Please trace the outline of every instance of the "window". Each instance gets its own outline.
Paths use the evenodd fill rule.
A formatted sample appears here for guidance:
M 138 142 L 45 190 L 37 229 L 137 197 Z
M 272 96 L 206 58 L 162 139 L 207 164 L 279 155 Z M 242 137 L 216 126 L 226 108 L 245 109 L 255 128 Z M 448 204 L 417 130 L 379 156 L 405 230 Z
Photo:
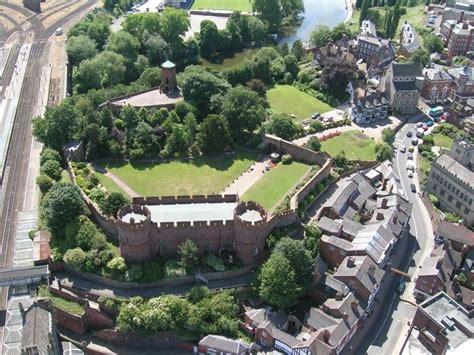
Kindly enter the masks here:
M 456 208 L 460 209 L 459 208 L 461 207 L 461 203 L 459 202 L 456 203 Z
M 259 249 L 257 248 L 256 247 L 253 253 L 253 256 L 257 256 L 259 252 Z
M 448 200 L 450 202 L 454 201 L 453 200 L 453 196 L 451 195 L 449 195 Z
M 465 208 L 464 210 L 464 214 L 468 215 L 469 213 L 470 212 L 468 208 Z
M 440 192 L 441 196 L 444 196 L 445 194 L 445 190 L 441 189 Z

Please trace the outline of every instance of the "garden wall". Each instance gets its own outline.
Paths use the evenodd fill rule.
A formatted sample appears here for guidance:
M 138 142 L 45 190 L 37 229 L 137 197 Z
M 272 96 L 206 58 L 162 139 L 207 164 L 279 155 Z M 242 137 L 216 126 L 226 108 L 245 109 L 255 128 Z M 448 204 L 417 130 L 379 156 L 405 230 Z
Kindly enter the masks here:
M 291 142 L 285 140 L 274 135 L 266 134 L 262 140 L 268 147 L 271 151 L 275 151 L 280 154 L 290 154 L 295 160 L 304 162 L 308 164 L 315 165 L 323 166 L 330 157 L 326 153 L 322 152 L 315 152 L 311 150 L 297 145 Z
M 111 329 L 104 329 L 106 330 L 97 331 L 93 333 L 94 336 L 105 341 L 113 343 L 118 346 L 133 348 L 144 348 L 160 350 L 171 349 L 177 349 L 177 337 L 175 332 L 159 332 L 147 337 L 136 334 L 128 333 L 123 333 L 117 330 Z
M 196 282 L 195 277 L 193 276 L 189 276 L 172 279 L 167 279 L 151 283 L 125 282 L 111 279 L 90 273 L 79 271 L 66 264 L 65 269 L 66 271 L 79 277 L 110 287 L 124 289 L 151 288 L 165 286 L 178 286 Z M 241 276 L 251 271 L 253 266 L 247 266 L 235 271 L 229 271 L 209 273 L 202 274 L 204 277 L 211 281 L 231 278 Z
M 53 307 L 53 313 L 54 321 L 61 327 L 71 331 L 77 334 L 82 335 L 86 332 L 88 328 L 85 319 L 83 315 L 76 315 L 62 310 L 54 306 Z

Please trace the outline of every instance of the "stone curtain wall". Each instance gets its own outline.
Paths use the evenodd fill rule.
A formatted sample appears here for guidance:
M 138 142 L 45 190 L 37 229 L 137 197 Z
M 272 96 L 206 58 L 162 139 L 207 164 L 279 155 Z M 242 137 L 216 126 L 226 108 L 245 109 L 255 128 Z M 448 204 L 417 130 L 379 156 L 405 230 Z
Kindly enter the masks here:
M 162 205 L 179 204 L 202 203 L 233 203 L 238 201 L 238 196 L 235 194 L 230 194 L 226 195 L 205 195 L 183 196 L 172 196 L 150 197 L 136 197 L 132 199 L 132 204 L 147 205 Z

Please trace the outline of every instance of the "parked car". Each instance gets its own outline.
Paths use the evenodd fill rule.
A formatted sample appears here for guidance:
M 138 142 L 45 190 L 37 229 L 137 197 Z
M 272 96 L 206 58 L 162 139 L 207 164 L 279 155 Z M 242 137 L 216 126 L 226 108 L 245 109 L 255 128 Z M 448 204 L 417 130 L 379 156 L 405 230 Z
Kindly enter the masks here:
M 437 245 L 441 245 L 445 242 L 445 238 L 442 236 L 439 235 L 435 237 L 435 242 Z
M 410 184 L 410 188 L 413 193 L 416 193 L 417 192 L 415 184 Z
M 411 172 L 409 172 L 408 175 L 409 178 L 413 178 L 413 173 Z
M 408 131 L 407 133 L 407 137 L 412 137 L 413 136 L 413 132 L 412 131 Z
M 434 122 L 432 120 L 428 120 L 426 123 L 427 126 L 430 127 L 434 125 Z
M 406 285 L 405 281 L 404 280 L 400 280 L 400 281 L 397 287 L 397 293 L 401 294 L 405 291 Z
M 413 139 L 411 143 L 412 143 L 412 145 L 416 146 L 418 143 L 418 139 Z
M 421 128 L 423 126 L 423 122 L 418 122 L 416 125 L 417 128 Z
M 406 151 L 406 146 L 404 145 L 402 145 L 400 149 L 401 154 L 402 153 L 405 153 Z
M 411 145 L 408 149 L 409 152 L 412 153 L 414 152 L 414 147 L 412 146 Z
M 408 154 L 408 159 L 411 160 L 413 160 L 413 154 L 411 153 Z

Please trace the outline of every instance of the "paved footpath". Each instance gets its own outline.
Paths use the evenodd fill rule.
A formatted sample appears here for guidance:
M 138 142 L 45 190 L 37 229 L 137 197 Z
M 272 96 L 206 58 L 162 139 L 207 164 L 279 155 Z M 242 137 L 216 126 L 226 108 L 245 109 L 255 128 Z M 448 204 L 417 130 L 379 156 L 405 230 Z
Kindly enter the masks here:
M 93 163 L 92 165 L 95 171 L 96 171 L 104 175 L 110 179 L 123 190 L 131 197 L 140 197 L 140 195 L 136 192 L 133 189 L 117 176 L 109 171 L 96 164 Z
M 237 194 L 241 196 L 255 184 L 265 173 L 264 168 L 266 163 L 270 162 L 269 161 L 268 157 L 263 157 L 260 161 L 256 162 L 246 171 L 235 180 L 227 187 L 224 189 L 223 194 Z

